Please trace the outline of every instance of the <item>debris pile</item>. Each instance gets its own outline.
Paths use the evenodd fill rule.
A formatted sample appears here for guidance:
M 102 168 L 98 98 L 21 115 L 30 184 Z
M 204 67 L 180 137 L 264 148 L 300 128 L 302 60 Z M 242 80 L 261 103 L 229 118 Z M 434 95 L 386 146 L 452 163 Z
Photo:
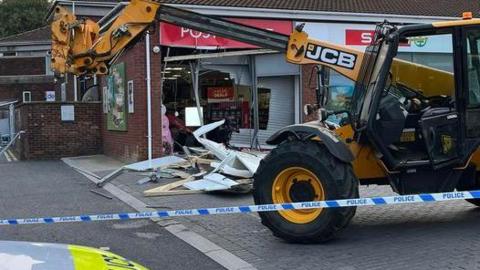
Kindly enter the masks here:
M 203 126 L 193 132 L 194 138 L 205 148 L 198 148 L 194 147 L 190 148 L 184 147 L 185 153 L 185 157 L 172 156 L 168 156 L 153 160 L 155 171 L 146 178 L 139 181 L 139 185 L 150 181 L 156 182 L 160 179 L 169 179 L 180 178 L 182 179 L 144 192 L 144 196 L 160 196 L 190 194 L 204 192 L 217 191 L 250 192 L 253 180 L 253 176 L 258 167 L 261 160 L 266 154 L 262 153 L 246 152 L 228 149 L 222 144 L 207 139 L 204 135 L 224 124 L 225 120 L 216 122 Z M 147 166 L 148 161 L 134 164 L 131 169 L 141 167 L 137 164 Z

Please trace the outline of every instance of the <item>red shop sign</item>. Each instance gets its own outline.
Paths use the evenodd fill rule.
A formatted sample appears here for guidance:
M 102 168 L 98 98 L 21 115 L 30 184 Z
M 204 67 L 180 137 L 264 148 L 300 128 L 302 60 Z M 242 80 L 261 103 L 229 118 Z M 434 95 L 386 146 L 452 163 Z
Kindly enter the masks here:
M 372 43 L 374 36 L 374 30 L 364 30 L 350 29 L 346 29 L 345 32 L 345 45 L 366 46 L 370 45 Z M 409 46 L 409 44 L 407 43 L 401 43 L 400 46 Z
M 353 45 L 366 46 L 370 45 L 373 40 L 374 35 L 374 31 L 372 30 L 363 30 L 345 29 L 346 33 L 345 44 L 348 45 Z
M 256 46 L 205 33 L 167 23 L 161 22 L 160 25 L 160 44 L 165 46 L 199 48 L 215 49 L 220 48 L 256 48 Z M 228 20 L 259 28 L 268 30 L 288 35 L 291 34 L 293 27 L 292 21 L 253 19 L 246 19 L 232 18 Z
M 208 87 L 207 90 L 207 95 L 208 99 L 229 99 L 233 98 L 234 94 L 234 90 L 233 87 Z

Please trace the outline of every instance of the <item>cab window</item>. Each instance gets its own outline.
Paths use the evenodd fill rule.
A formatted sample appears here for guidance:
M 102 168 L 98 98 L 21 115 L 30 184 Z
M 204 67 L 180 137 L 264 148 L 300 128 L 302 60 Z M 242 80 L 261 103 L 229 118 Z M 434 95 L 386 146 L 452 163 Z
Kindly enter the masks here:
M 455 90 L 453 41 L 452 33 L 446 32 L 451 30 L 440 30 L 444 32 L 413 34 L 402 38 L 402 42 L 398 48 L 398 52 L 391 65 L 389 76 L 376 113 L 374 127 L 376 133 L 384 145 L 388 148 L 395 159 L 402 162 L 407 161 L 425 160 L 429 159 L 426 144 L 424 140 L 422 124 L 425 118 L 447 113 L 455 110 Z
M 346 110 L 350 110 L 354 86 L 354 82 L 348 78 L 337 72 L 333 70 L 330 70 L 329 89 L 329 100 L 325 107 L 327 110 L 336 111 Z M 327 120 L 341 126 L 348 124 L 348 117 L 346 113 L 335 115 L 330 116 Z
M 468 95 L 468 107 L 473 108 L 480 107 L 480 59 L 479 55 L 480 33 L 480 29 L 472 29 L 467 32 L 467 69 Z

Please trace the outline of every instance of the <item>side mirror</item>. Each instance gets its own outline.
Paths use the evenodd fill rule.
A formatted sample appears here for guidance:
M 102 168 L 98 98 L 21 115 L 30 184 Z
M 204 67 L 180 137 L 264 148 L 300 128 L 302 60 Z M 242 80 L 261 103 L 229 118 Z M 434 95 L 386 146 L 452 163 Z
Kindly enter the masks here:
M 351 123 L 352 116 L 350 111 L 348 110 L 341 110 L 335 111 L 327 110 L 323 108 L 320 108 L 318 112 L 319 118 L 320 121 L 322 122 L 332 115 L 345 114 L 347 114 L 348 120 Z

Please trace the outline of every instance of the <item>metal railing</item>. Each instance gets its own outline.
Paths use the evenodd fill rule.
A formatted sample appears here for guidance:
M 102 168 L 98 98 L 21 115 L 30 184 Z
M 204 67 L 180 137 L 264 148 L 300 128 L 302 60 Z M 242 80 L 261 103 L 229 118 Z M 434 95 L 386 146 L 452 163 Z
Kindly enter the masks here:
M 14 137 L 10 139 L 9 143 L 4 147 L 0 149 L 0 156 L 4 154 L 14 143 L 19 137 L 20 139 L 21 134 L 24 134 L 25 132 L 26 131 L 21 131 L 17 133 Z

